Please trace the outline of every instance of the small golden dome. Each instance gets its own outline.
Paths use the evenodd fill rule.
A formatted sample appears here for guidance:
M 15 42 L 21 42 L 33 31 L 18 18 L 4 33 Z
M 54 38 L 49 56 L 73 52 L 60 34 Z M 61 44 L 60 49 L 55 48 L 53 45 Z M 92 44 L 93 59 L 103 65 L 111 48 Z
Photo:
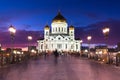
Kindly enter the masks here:
M 47 30 L 51 29 L 50 28 L 47 24 L 44 29 Z
M 71 25 L 69 28 L 69 30 L 74 30 L 74 26 Z

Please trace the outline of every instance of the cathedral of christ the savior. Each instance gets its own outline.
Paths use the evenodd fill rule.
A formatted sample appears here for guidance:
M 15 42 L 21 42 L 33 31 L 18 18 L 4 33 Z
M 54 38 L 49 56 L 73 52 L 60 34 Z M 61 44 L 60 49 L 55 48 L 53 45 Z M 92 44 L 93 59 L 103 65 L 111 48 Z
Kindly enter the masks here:
M 57 49 L 58 51 L 71 52 L 80 52 L 81 48 L 80 50 L 81 46 L 80 48 L 81 44 L 80 46 L 80 40 L 75 40 L 74 30 L 74 26 L 70 25 L 72 26 L 68 26 L 68 24 L 66 20 L 61 14 L 62 13 L 58 12 L 57 16 L 54 17 L 51 24 L 51 27 L 47 25 L 45 26 L 44 31 L 44 38 L 43 40 L 39 39 L 37 40 L 38 44 L 37 48 L 38 50 L 38 52 L 51 51 L 53 51 Z

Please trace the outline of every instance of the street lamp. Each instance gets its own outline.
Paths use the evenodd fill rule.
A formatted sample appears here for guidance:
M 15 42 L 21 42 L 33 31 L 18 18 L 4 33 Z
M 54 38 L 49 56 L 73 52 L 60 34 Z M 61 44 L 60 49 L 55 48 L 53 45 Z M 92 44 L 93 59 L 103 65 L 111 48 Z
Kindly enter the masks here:
M 28 48 L 28 52 L 30 48 L 30 41 L 32 40 L 32 36 L 29 36 L 27 37 L 29 42 Z
M 30 49 L 30 41 L 33 39 L 32 36 L 29 35 L 27 38 L 29 43 L 28 44 L 28 55 L 27 55 L 29 59 L 30 55 L 30 52 L 31 54 Z
M 80 56 L 82 56 L 82 46 L 83 40 L 80 40 L 80 44 L 81 48 Z
M 107 44 L 108 37 L 110 30 L 110 28 L 108 27 L 104 27 L 102 30 L 105 38 L 106 40 L 106 44 L 107 56 L 107 61 L 110 65 L 110 56 L 107 49 L 108 49 Z
M 109 38 L 108 37 L 110 31 L 110 28 L 106 27 L 104 28 L 102 29 L 104 30 L 102 30 L 105 37 L 105 38 Z
M 15 32 L 16 34 L 16 29 L 11 25 L 8 30 L 10 31 L 11 40 L 12 44 L 12 50 L 14 46 L 13 47 L 14 42 Z
M 28 36 L 28 41 L 31 41 L 32 40 L 32 36 Z
M 14 39 L 16 31 L 16 30 L 11 24 L 9 28 L 10 29 L 8 29 L 10 33 L 12 46 L 11 48 L 11 52 L 12 54 L 13 55 L 13 50 L 14 46 Z M 14 58 L 13 58 L 13 56 L 12 55 L 12 57 L 11 60 L 12 58 L 12 62 Z
M 88 36 L 87 38 L 88 42 L 88 58 L 90 58 L 90 42 L 92 38 L 92 36 Z

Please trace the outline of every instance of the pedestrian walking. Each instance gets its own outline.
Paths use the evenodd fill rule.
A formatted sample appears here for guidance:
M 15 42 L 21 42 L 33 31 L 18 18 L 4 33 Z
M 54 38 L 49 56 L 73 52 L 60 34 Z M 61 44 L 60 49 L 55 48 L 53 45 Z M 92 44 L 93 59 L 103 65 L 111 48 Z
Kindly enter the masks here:
M 58 60 L 59 54 L 57 50 L 54 51 L 54 56 L 55 60 L 54 61 L 56 65 L 58 62 Z

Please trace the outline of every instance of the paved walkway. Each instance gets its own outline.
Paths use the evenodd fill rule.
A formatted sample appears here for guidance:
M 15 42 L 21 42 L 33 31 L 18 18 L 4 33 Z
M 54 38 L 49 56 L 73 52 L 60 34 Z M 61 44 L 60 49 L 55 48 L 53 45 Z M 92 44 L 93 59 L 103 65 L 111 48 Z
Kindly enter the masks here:
M 43 57 L 38 58 L 40 59 L 35 60 L 31 60 L 28 62 L 15 65 L 9 66 L 11 67 L 1 69 L 0 72 L 0 80 L 120 80 L 120 70 L 116 68 L 106 65 L 97 63 L 93 61 L 87 59 L 71 57 L 65 57 L 63 56 L 58 58 L 57 64 L 54 60 L 54 57 L 52 56 L 50 56 L 45 58 Z

